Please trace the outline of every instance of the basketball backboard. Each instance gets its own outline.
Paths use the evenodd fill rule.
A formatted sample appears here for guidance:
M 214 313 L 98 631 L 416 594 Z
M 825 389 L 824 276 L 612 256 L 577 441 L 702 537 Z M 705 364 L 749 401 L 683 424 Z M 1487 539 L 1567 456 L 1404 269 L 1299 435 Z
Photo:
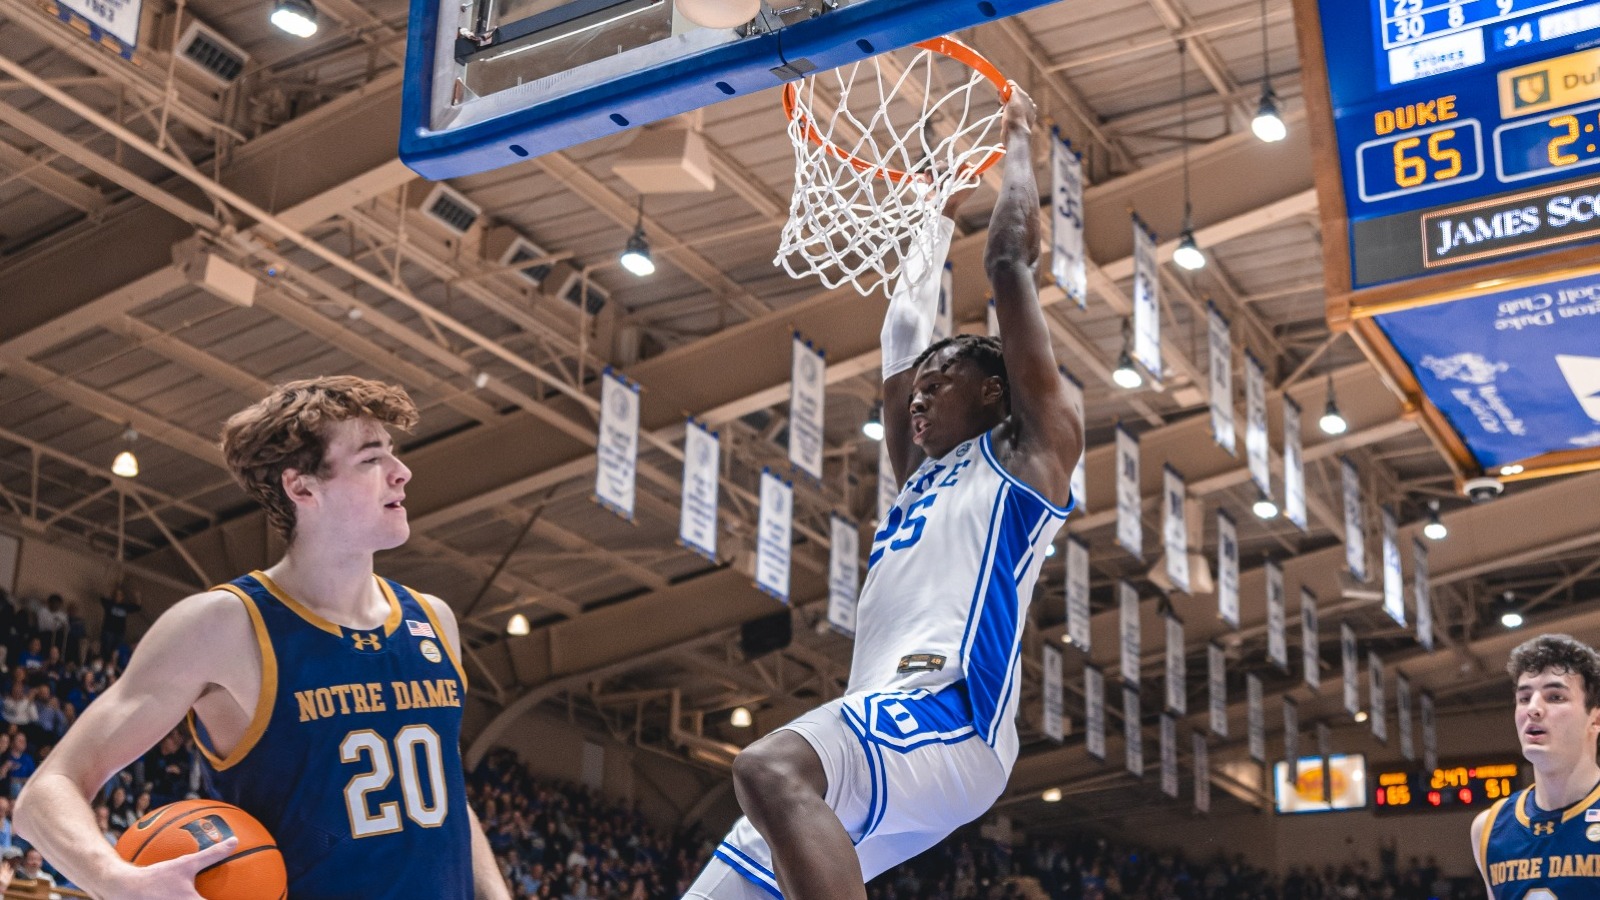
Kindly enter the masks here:
M 701 28 L 684 20 L 671 0 L 412 0 L 401 136 L 401 158 L 423 177 L 438 179 L 486 171 L 781 84 L 883 52 L 1039 7 L 1054 0 L 784 0 L 776 7 L 764 1 L 757 19 L 738 29 Z

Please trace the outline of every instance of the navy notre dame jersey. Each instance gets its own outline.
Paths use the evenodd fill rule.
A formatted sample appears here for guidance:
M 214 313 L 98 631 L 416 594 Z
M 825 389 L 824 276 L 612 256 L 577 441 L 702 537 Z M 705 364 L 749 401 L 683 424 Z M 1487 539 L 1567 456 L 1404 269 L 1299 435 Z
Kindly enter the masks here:
M 1538 808 L 1532 786 L 1499 802 L 1490 810 L 1487 824 L 1483 832 L 1481 854 L 1495 900 L 1561 900 L 1600 897 L 1600 804 L 1600 784 L 1585 797 L 1567 808 L 1547 812 Z
M 400 584 L 377 579 L 392 611 L 380 628 L 365 632 L 343 628 L 311 612 L 258 571 L 222 586 L 243 600 L 259 642 L 263 664 L 260 700 L 245 735 L 226 758 L 216 755 L 194 717 L 190 719 L 220 797 L 254 814 L 276 838 L 288 869 L 288 896 L 297 900 L 332 898 L 437 898 L 467 900 L 473 896 L 470 832 L 459 740 L 466 679 L 430 608 Z

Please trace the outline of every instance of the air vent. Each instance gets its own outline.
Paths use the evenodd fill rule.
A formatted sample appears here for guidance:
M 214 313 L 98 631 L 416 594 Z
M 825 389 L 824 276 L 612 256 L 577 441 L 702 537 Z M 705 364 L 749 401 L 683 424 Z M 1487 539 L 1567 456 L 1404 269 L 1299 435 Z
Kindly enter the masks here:
M 465 235 L 482 214 L 481 208 L 456 191 L 443 184 L 438 184 L 426 197 L 421 207 L 423 213 L 447 229 L 459 235 Z
M 221 86 L 231 85 L 243 72 L 249 60 L 249 55 L 209 27 L 196 20 L 190 23 L 179 41 L 177 53 L 185 62 Z
M 591 316 L 599 314 L 609 300 L 609 292 L 590 279 L 588 285 L 586 298 L 584 293 L 583 276 L 579 273 L 573 272 L 562 286 L 560 296 L 575 307 L 583 305 L 586 313 Z

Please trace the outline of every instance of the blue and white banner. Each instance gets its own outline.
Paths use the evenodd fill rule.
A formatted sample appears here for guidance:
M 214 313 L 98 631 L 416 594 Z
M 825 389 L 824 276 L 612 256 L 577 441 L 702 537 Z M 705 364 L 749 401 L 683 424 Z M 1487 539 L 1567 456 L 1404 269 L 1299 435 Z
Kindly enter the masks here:
M 787 605 L 789 600 L 792 541 L 793 484 L 764 467 L 760 483 L 760 507 L 756 560 L 756 586 Z
M 1361 492 L 1360 475 L 1354 463 L 1347 458 L 1341 457 L 1346 558 L 1348 569 L 1358 581 L 1365 582 L 1368 578 L 1365 544 L 1365 520 Z
M 686 424 L 679 540 L 685 546 L 712 561 L 716 562 L 720 460 L 720 438 L 691 417 Z
M 830 516 L 829 596 L 827 611 L 828 622 L 836 632 L 852 638 L 855 633 L 858 594 L 860 585 L 859 566 L 859 531 L 856 523 L 835 513 Z
M 1142 644 L 1139 597 L 1136 589 L 1127 580 L 1119 580 L 1117 584 L 1119 607 L 1120 635 L 1120 671 L 1123 682 L 1137 685 L 1140 677 L 1140 659 Z
M 112 38 L 120 47 L 123 59 L 131 59 L 138 46 L 142 12 L 142 0 L 58 0 L 59 8 L 55 12 L 64 20 L 75 16 L 90 28 L 90 39 L 98 43 L 104 37 Z
M 1163 377 L 1160 341 L 1159 269 L 1154 238 L 1136 215 L 1132 219 L 1134 236 L 1133 247 L 1134 269 L 1133 294 L 1133 356 L 1158 383 Z
M 1301 596 L 1302 651 L 1303 659 L 1303 681 L 1312 691 L 1320 691 L 1320 637 L 1318 617 L 1317 598 L 1313 592 L 1302 586 Z
M 1236 432 L 1232 375 L 1232 351 L 1230 323 L 1213 304 L 1208 303 L 1209 367 L 1209 403 L 1214 441 L 1231 455 L 1236 454 Z
M 1042 731 L 1046 736 L 1059 744 L 1064 740 L 1062 663 L 1062 651 L 1057 647 L 1047 643 L 1043 645 L 1042 712 Z
M 1395 514 L 1390 507 L 1385 506 L 1381 508 L 1382 589 L 1384 610 L 1395 623 L 1403 627 L 1406 623 L 1404 592 L 1404 583 Z
M 1325 722 L 1317 721 L 1316 728 L 1317 751 L 1320 758 L 1322 793 L 1322 801 L 1330 804 L 1332 800 L 1331 743 L 1331 730 Z
M 888 451 L 888 440 L 877 442 L 879 447 L 878 486 L 877 498 L 878 502 L 877 524 L 881 524 L 898 497 L 901 487 L 897 481 Z
M 1402 757 L 1410 762 L 1416 759 L 1412 719 L 1412 693 L 1410 679 L 1403 673 L 1397 671 L 1395 679 L 1396 687 L 1396 703 L 1398 738 L 1399 746 Z
M 602 377 L 598 434 L 595 496 L 600 505 L 623 518 L 632 521 L 634 517 L 639 421 L 639 399 L 638 386 L 607 366 Z
M 1433 695 L 1429 692 L 1421 691 L 1419 700 L 1423 748 L 1423 771 L 1432 771 L 1438 767 L 1437 738 L 1436 720 Z
M 789 441 L 789 460 L 794 467 L 818 481 L 822 479 L 824 439 L 825 354 L 796 332 L 793 339 L 790 404 Z
M 998 318 L 996 310 L 995 302 L 992 298 L 987 302 L 986 323 L 986 333 L 992 337 L 999 336 L 1000 332 Z
M 1424 394 L 1443 414 L 1481 466 L 1490 471 L 1546 453 L 1560 451 L 1594 451 L 1600 447 L 1600 275 L 1587 274 L 1377 316 L 1377 321 L 1411 370 Z
M 1069 489 L 1075 502 L 1073 511 L 1080 514 L 1089 512 L 1086 503 L 1087 498 L 1085 461 L 1087 448 L 1086 442 L 1070 476 Z M 1085 423 L 1085 406 L 1083 385 L 1066 368 L 1061 368 L 1069 407 L 1075 411 L 1079 423 Z
M 1262 493 L 1272 497 L 1271 483 L 1265 372 L 1252 353 L 1244 353 L 1246 390 L 1246 451 L 1248 468 L 1252 478 Z
M 1175 616 L 1169 615 L 1165 621 L 1166 646 L 1165 651 L 1165 709 L 1179 715 L 1187 714 L 1185 635 L 1183 623 Z
M 1086 654 L 1091 651 L 1091 619 L 1089 567 L 1090 556 L 1088 544 L 1075 536 L 1069 535 L 1066 542 L 1065 588 L 1066 602 L 1066 633 L 1070 643 Z
M 1284 758 L 1288 764 L 1291 782 L 1297 780 L 1300 756 L 1300 730 L 1298 702 L 1287 695 L 1283 698 Z
M 1388 739 L 1387 722 L 1385 675 L 1382 661 L 1376 652 L 1369 650 L 1368 659 L 1370 720 L 1372 734 L 1381 742 L 1386 744 Z
M 946 260 L 941 274 L 940 289 L 930 344 L 951 336 L 955 333 L 953 313 L 954 296 L 953 289 L 954 284 L 952 263 Z
M 1124 736 L 1125 740 L 1125 768 L 1139 778 L 1143 777 L 1144 766 L 1142 740 L 1142 720 L 1139 685 L 1124 685 L 1123 692 Z
M 1085 699 L 1085 749 L 1089 754 L 1102 762 L 1106 761 L 1104 676 L 1100 669 L 1091 665 L 1086 665 L 1084 671 Z
M 1301 408 L 1285 393 L 1282 406 L 1283 428 L 1284 511 L 1287 518 L 1303 531 L 1307 530 L 1307 515 Z
M 1135 437 L 1119 425 L 1116 429 L 1117 492 L 1117 537 L 1119 545 L 1138 559 L 1143 559 L 1140 483 L 1140 464 L 1139 443 Z
M 1066 294 L 1066 299 L 1082 309 L 1086 307 L 1087 284 L 1084 236 L 1084 178 L 1080 155 L 1061 137 L 1058 129 L 1051 129 L 1056 140 L 1052 141 L 1053 198 L 1051 272 L 1055 282 Z
M 1250 757 L 1258 762 L 1263 763 L 1267 762 L 1265 734 L 1263 685 L 1259 675 L 1251 673 L 1246 675 L 1247 697 L 1247 722 L 1249 753 Z
M 1186 495 L 1186 484 L 1182 475 L 1169 464 L 1163 467 L 1163 529 L 1166 572 L 1176 590 L 1186 593 L 1191 593 L 1187 543 L 1188 534 L 1185 505 Z
M 1358 650 L 1356 633 L 1348 623 L 1341 623 L 1341 657 L 1343 681 L 1343 704 L 1346 711 L 1353 717 L 1360 713 L 1360 702 L 1358 680 Z
M 1179 794 L 1177 743 L 1177 724 L 1173 714 L 1163 713 L 1160 720 L 1161 791 L 1171 798 L 1177 798 Z
M 1224 648 L 1216 642 L 1208 642 L 1207 649 L 1208 676 L 1209 726 L 1211 732 L 1221 738 L 1226 738 L 1228 733 L 1226 674 L 1226 654 Z
M 1226 511 L 1219 507 L 1217 514 L 1218 546 L 1218 566 L 1217 589 L 1219 618 L 1232 629 L 1238 631 L 1240 624 L 1240 565 L 1236 523 Z
M 1286 635 L 1286 600 L 1283 571 L 1278 562 L 1268 559 L 1263 567 L 1265 577 L 1267 617 L 1268 661 L 1285 673 L 1289 672 Z
M 1209 749 L 1205 735 L 1196 730 L 1193 734 L 1193 771 L 1195 796 L 1194 800 L 1196 812 L 1209 813 L 1211 806 Z
M 1426 546 L 1419 540 L 1413 540 L 1413 598 L 1415 602 L 1417 640 L 1427 651 L 1432 652 L 1434 647 L 1433 621 L 1428 553 Z

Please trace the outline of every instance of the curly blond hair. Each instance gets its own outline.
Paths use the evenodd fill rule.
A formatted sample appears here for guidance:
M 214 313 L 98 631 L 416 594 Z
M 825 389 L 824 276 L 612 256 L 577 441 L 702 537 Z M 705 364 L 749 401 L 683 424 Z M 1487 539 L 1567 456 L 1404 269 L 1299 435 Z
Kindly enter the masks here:
M 288 469 L 319 475 L 324 474 L 327 426 L 340 421 L 365 417 L 408 433 L 420 420 L 416 405 L 401 387 L 352 376 L 330 376 L 278 384 L 266 398 L 232 416 L 222 427 L 221 446 L 228 469 L 244 489 L 265 508 L 270 524 L 286 541 L 293 542 L 297 512 L 282 487 L 282 473 Z

